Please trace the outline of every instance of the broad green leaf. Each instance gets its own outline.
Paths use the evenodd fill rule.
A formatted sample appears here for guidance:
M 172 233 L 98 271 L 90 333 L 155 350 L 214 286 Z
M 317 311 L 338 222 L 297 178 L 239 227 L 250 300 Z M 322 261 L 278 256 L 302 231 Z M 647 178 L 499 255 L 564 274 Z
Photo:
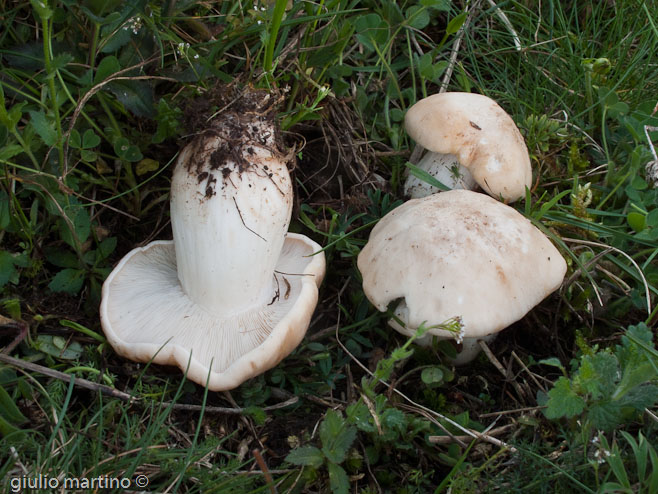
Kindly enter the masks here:
M 564 371 L 564 367 L 561 362 L 557 357 L 550 357 L 552 358 L 543 359 L 538 362 L 538 364 L 551 366 L 556 367 Z
M 343 468 L 339 465 L 332 463 L 327 464 L 328 468 L 330 486 L 333 494 L 349 494 L 349 479 L 347 474 Z
M 304 466 L 310 466 L 314 468 L 319 468 L 324 462 L 324 456 L 318 448 L 313 446 L 302 446 L 293 450 L 286 456 L 285 461 L 289 462 L 295 465 Z
M 82 148 L 86 149 L 90 149 L 95 147 L 99 145 L 101 140 L 99 136 L 91 129 L 87 129 L 84 134 L 82 140 Z
M 94 85 L 98 84 L 103 81 L 109 78 L 122 69 L 118 60 L 115 56 L 106 56 L 101 60 L 96 69 L 96 72 L 94 76 Z
M 79 268 L 79 259 L 74 253 L 69 250 L 64 249 L 60 248 L 52 248 L 48 249 L 45 249 L 45 256 L 47 261 L 56 266 L 62 268 Z
M 467 12 L 463 12 L 450 20 L 446 28 L 446 34 L 451 35 L 457 33 L 464 23 L 467 17 Z
M 150 172 L 156 171 L 159 167 L 159 162 L 153 159 L 149 158 L 145 158 L 137 163 L 135 171 L 138 176 L 144 175 Z
M 19 429 L 6 420 L 0 415 L 0 435 L 3 436 L 7 436 L 11 434 L 15 434 L 17 432 L 21 430 Z
M 85 271 L 80 269 L 73 269 L 67 268 L 62 270 L 54 276 L 48 286 L 48 288 L 54 292 L 62 292 L 74 295 L 78 294 L 83 285 L 85 277 Z
M 2 386 L 0 386 L 0 416 L 13 424 L 18 425 L 27 422 L 27 418 L 22 414 L 12 398 Z
M 54 337 L 50 335 L 38 335 L 36 339 L 33 343 L 33 348 L 38 351 L 65 360 L 74 360 L 79 358 L 83 351 L 83 347 L 76 341 L 71 342 L 66 348 L 59 348 L 54 342 Z
M 550 419 L 554 419 L 562 417 L 570 418 L 581 413 L 584 410 L 585 402 L 583 398 L 573 391 L 570 381 L 564 377 L 560 377 L 556 382 L 553 388 L 548 393 L 549 398 L 545 412 L 546 417 Z
M 24 151 L 21 145 L 15 144 L 11 144 L 4 146 L 0 146 L 0 160 L 7 161 Z
M 423 369 L 421 375 L 421 379 L 425 384 L 430 385 L 440 383 L 443 381 L 443 374 L 442 370 L 438 367 L 431 367 Z
M 26 254 L 13 255 L 6 251 L 0 249 L 0 289 L 10 282 L 14 284 L 18 283 L 18 272 L 16 267 L 27 267 L 29 263 Z
M 451 5 L 451 0 L 421 0 L 420 3 L 421 5 L 425 6 L 441 11 L 449 12 Z
M 407 9 L 406 14 L 405 12 L 408 25 L 416 29 L 421 30 L 425 28 L 430 23 L 430 18 L 427 10 L 425 7 L 416 5 L 411 7 Z
M 136 116 L 141 117 L 151 118 L 155 116 L 154 100 L 152 87 L 146 82 L 138 80 L 122 80 L 111 82 L 106 86 L 125 107 Z
M 119 158 L 131 162 L 136 162 L 141 160 L 143 156 L 139 148 L 135 145 L 130 143 L 127 138 L 121 137 L 115 142 L 114 147 L 115 152 Z
M 106 41 L 101 48 L 101 53 L 112 53 L 129 43 L 133 37 L 132 31 L 128 26 L 124 26 L 117 29 L 112 29 L 111 20 L 103 29 L 103 35 Z
M 658 208 L 656 208 L 649 212 L 646 218 L 646 222 L 648 226 L 654 228 L 658 227 Z
M 645 229 L 646 225 L 646 215 L 636 212 L 629 212 L 627 216 L 627 221 L 629 225 L 634 231 L 639 233 Z
M 76 149 L 80 149 L 82 145 L 81 142 L 81 138 L 79 133 L 76 129 L 72 129 L 69 136 L 69 146 L 72 148 Z
M 31 123 L 37 133 L 46 145 L 50 147 L 55 145 L 57 141 L 57 133 L 53 122 L 49 121 L 43 111 L 30 111 Z
M 0 230 L 5 230 L 10 223 L 11 219 L 10 205 L 9 196 L 6 191 L 0 189 Z

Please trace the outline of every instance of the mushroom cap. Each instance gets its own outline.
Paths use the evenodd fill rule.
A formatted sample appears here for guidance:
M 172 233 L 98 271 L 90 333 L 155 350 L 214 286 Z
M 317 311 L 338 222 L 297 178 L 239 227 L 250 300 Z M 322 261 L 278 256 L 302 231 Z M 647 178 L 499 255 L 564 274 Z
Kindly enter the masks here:
M 379 311 L 385 311 L 390 302 L 402 298 L 395 311 L 407 325 L 406 334 L 413 333 L 423 322 L 427 326 L 437 325 L 456 317 L 461 317 L 464 338 L 479 337 L 497 332 L 518 320 L 561 284 L 566 270 L 566 262 L 545 235 L 514 209 L 485 195 L 465 190 L 454 190 L 406 202 L 386 215 L 372 230 L 367 244 L 358 256 L 358 267 L 363 277 L 363 288 L 367 297 Z M 454 333 L 439 329 L 431 329 L 430 333 L 443 338 L 455 337 Z
M 235 388 L 246 380 L 275 366 L 299 344 L 305 334 L 318 299 L 318 289 L 325 272 L 324 253 L 312 254 L 322 249 L 319 245 L 303 235 L 288 233 L 274 274 L 276 291 L 269 302 L 240 313 L 220 318 L 194 303 L 184 292 L 178 279 L 174 241 L 157 241 L 133 250 L 123 258 L 104 283 L 100 310 L 102 326 L 110 344 L 122 356 L 137 361 L 177 366 L 187 373 L 188 378 L 215 391 Z
M 531 186 L 532 174 L 529 155 L 523 138 L 511 117 L 493 100 L 485 96 L 473 93 L 447 92 L 430 96 L 419 101 L 408 110 L 405 116 L 405 128 L 408 134 L 421 146 L 431 152 L 456 155 L 461 165 L 469 169 L 475 180 L 487 193 L 496 198 L 501 197 L 507 201 L 513 201 L 525 195 L 525 188 Z

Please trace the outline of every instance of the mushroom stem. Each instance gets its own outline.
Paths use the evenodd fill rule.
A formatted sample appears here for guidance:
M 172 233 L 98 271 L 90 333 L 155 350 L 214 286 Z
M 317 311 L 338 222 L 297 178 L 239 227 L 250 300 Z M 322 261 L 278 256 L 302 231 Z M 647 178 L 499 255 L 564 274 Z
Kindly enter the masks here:
M 418 168 L 424 170 L 444 185 L 450 189 L 459 189 L 474 190 L 477 185 L 469 170 L 461 164 L 456 156 L 452 154 L 445 154 L 427 151 L 417 164 Z M 410 173 L 407 178 L 404 185 L 404 191 L 412 198 L 421 198 L 441 191 L 440 190 Z
M 274 302 L 280 290 L 274 271 L 284 242 L 292 211 L 292 186 L 285 160 L 274 151 L 273 130 L 260 117 L 251 115 L 233 115 L 200 139 L 196 146 L 189 146 L 181 153 L 172 180 L 171 203 L 171 217 L 176 256 L 178 278 L 185 293 L 197 304 L 209 312 L 222 317 L 229 317 L 255 306 Z M 240 128 L 240 134 L 235 138 L 235 128 Z

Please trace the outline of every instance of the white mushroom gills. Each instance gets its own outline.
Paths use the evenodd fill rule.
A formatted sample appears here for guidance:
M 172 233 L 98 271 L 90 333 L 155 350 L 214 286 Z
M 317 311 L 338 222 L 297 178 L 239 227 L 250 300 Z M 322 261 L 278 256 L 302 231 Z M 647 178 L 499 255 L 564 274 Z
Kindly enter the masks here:
M 208 136 L 203 142 L 201 149 L 188 146 L 182 152 L 173 175 L 171 195 L 171 219 L 175 246 L 178 277 L 184 292 L 197 304 L 212 314 L 225 318 L 272 301 L 280 290 L 275 268 L 280 255 L 290 220 L 292 205 L 292 186 L 285 161 L 270 150 L 274 148 L 273 130 L 266 122 L 256 119 L 246 126 L 254 133 L 264 137 L 259 141 L 252 141 L 236 147 L 230 140 L 231 126 L 219 130 L 220 135 Z

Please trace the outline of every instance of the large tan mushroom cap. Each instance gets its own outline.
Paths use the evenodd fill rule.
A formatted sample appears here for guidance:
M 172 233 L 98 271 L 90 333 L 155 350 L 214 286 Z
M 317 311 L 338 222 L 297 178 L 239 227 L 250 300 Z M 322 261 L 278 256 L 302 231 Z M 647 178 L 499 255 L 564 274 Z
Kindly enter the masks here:
M 467 168 L 481 187 L 489 194 L 496 198 L 501 197 L 510 202 L 524 196 L 526 187 L 531 187 L 532 175 L 529 155 L 523 138 L 511 117 L 493 100 L 483 95 L 472 93 L 449 92 L 430 96 L 419 101 L 408 110 L 405 117 L 405 128 L 408 134 L 421 146 L 431 152 L 456 155 L 461 165 Z
M 103 328 L 108 340 L 117 353 L 131 360 L 177 366 L 187 373 L 187 378 L 215 391 L 235 388 L 246 380 L 262 373 L 276 365 L 300 343 L 307 329 L 318 299 L 318 289 L 325 272 L 324 254 L 314 255 L 321 247 L 303 235 L 288 233 L 275 272 L 277 291 L 270 303 L 256 306 L 244 312 L 218 317 L 198 305 L 185 294 L 178 279 L 174 245 L 172 241 L 156 241 L 142 248 L 135 249 L 123 258 L 104 283 L 100 314 Z
M 358 266 L 363 276 L 364 293 L 378 310 L 385 311 L 391 301 L 402 299 L 396 312 L 405 320 L 410 335 L 423 323 L 428 327 L 461 316 L 465 338 L 481 337 L 501 330 L 518 320 L 561 284 L 566 270 L 566 263 L 558 251 L 544 235 L 516 210 L 482 194 L 464 190 L 454 190 L 409 201 L 389 213 L 373 228 L 368 242 L 358 257 Z M 429 332 L 443 338 L 455 337 L 451 332 L 436 329 Z

